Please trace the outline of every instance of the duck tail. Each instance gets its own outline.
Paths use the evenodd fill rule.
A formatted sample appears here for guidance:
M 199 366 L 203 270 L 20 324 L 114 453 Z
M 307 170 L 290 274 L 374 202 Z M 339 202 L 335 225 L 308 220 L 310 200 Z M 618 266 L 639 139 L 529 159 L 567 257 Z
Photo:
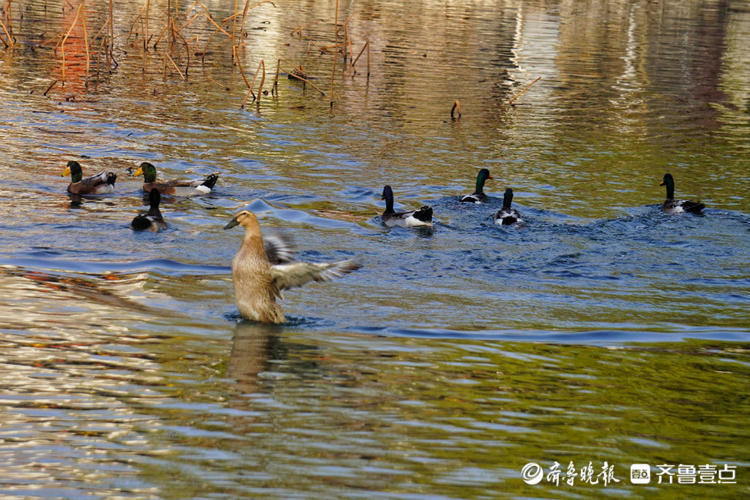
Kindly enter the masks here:
M 422 206 L 419 210 L 415 211 L 413 215 L 415 218 L 423 222 L 431 222 L 432 220 L 433 211 L 432 207 L 428 206 Z
M 105 182 L 106 184 L 114 186 L 116 181 L 116 174 L 112 172 L 107 172 Z
M 687 212 L 695 214 L 701 214 L 705 206 L 703 203 L 688 201 L 683 204 L 683 209 Z
M 209 174 L 205 179 L 202 184 L 204 186 L 208 187 L 209 189 L 213 189 L 218 179 L 218 174 Z

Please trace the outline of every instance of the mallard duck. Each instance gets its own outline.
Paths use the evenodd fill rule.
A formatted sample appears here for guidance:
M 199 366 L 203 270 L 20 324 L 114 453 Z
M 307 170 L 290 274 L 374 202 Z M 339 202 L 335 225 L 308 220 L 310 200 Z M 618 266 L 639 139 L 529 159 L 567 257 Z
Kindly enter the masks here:
M 418 210 L 403 212 L 395 212 L 393 207 L 394 205 L 394 197 L 392 189 L 389 185 L 385 185 L 381 197 L 386 203 L 386 207 L 381 217 L 383 224 L 390 227 L 397 226 L 407 227 L 432 226 L 432 221 L 433 209 L 429 206 L 423 206 Z
M 163 219 L 162 215 L 159 209 L 159 205 L 161 197 L 159 191 L 153 188 L 149 193 L 149 201 L 150 207 L 147 213 L 138 215 L 131 221 L 131 228 L 137 231 L 148 230 L 154 232 L 158 232 L 167 228 L 167 224 Z
M 133 172 L 133 176 L 144 175 L 143 191 L 149 192 L 154 188 L 167 195 L 185 197 L 209 194 L 218 180 L 218 174 L 211 174 L 202 179 L 174 180 L 163 182 L 156 182 L 157 175 L 155 166 L 148 162 L 144 162 Z
M 480 203 L 485 203 L 487 200 L 487 196 L 482 190 L 487 179 L 494 179 L 487 168 L 482 168 L 478 173 L 476 181 L 476 185 L 474 193 L 459 197 L 461 202 Z
M 232 273 L 236 303 L 243 318 L 266 323 L 283 323 L 285 319 L 281 306 L 275 301 L 282 298 L 282 290 L 300 286 L 312 281 L 327 281 L 360 268 L 361 264 L 353 259 L 327 263 L 289 262 L 290 251 L 281 239 L 268 239 L 264 241 L 256 215 L 252 211 L 242 210 L 234 216 L 224 229 L 229 229 L 239 225 L 245 229 L 242 245 L 232 260 Z M 287 258 L 287 263 L 282 261 Z
M 101 172 L 93 176 L 83 178 L 82 169 L 80 165 L 77 161 L 69 161 L 60 177 L 71 175 L 71 183 L 67 186 L 67 191 L 72 194 L 80 195 L 99 194 L 109 193 L 113 192 L 116 179 L 116 174 L 112 172 Z
M 662 211 L 669 213 L 680 213 L 687 212 L 699 215 L 706 206 L 702 203 L 685 200 L 674 200 L 674 188 L 675 186 L 673 177 L 670 173 L 666 173 L 663 178 L 663 182 L 659 185 L 666 186 L 666 199 L 662 205 Z
M 513 190 L 510 188 L 506 188 L 503 199 L 503 207 L 494 215 L 494 222 L 499 225 L 511 225 L 518 222 L 522 222 L 520 213 L 515 209 L 511 208 L 511 205 L 513 197 Z

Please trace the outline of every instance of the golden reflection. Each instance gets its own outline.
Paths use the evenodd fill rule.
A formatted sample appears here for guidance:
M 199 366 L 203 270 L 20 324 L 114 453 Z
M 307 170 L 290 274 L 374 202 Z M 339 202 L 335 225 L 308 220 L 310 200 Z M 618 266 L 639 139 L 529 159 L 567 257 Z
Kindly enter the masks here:
M 260 373 L 267 369 L 269 360 L 277 350 L 273 347 L 281 342 L 280 335 L 284 329 L 276 326 L 247 321 L 241 321 L 235 326 L 232 347 L 227 368 L 227 375 L 231 377 L 237 381 L 239 391 L 245 394 L 252 394 L 258 392 L 260 386 L 258 377 Z

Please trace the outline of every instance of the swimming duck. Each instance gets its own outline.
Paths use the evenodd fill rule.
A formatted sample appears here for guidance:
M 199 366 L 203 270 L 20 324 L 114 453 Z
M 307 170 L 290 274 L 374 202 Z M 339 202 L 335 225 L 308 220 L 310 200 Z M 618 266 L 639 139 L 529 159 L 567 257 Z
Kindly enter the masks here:
M 211 192 L 218 179 L 218 174 L 211 174 L 202 179 L 174 180 L 163 182 L 156 182 L 157 175 L 155 166 L 148 162 L 144 162 L 133 172 L 133 176 L 144 175 L 143 191 L 149 192 L 154 188 L 167 195 L 186 197 L 200 195 L 205 195 Z
M 518 222 L 522 222 L 520 213 L 515 209 L 511 208 L 511 205 L 513 197 L 513 190 L 510 188 L 506 188 L 503 199 L 503 207 L 495 214 L 494 219 L 495 223 L 499 225 L 511 225 Z
M 666 199 L 662 205 L 662 211 L 669 213 L 680 213 L 687 212 L 695 214 L 700 214 L 705 207 L 702 203 L 685 200 L 674 200 L 674 179 L 670 173 L 666 173 L 663 178 L 663 182 L 659 185 L 666 186 Z
M 459 197 L 461 202 L 480 203 L 485 203 L 487 200 L 487 196 L 482 190 L 487 179 L 494 179 L 487 168 L 482 168 L 478 173 L 476 181 L 475 193 L 470 194 Z
M 72 194 L 80 195 L 99 194 L 109 193 L 113 192 L 116 179 L 116 174 L 112 172 L 101 172 L 93 176 L 83 178 L 82 169 L 80 165 L 77 161 L 69 161 L 61 175 L 63 177 L 69 175 L 71 176 L 71 183 L 67 186 L 67 191 Z
M 242 245 L 232 260 L 232 273 L 236 303 L 243 318 L 266 323 L 283 323 L 285 319 L 281 306 L 275 301 L 282 298 L 282 290 L 300 286 L 312 281 L 327 281 L 360 268 L 361 264 L 354 260 L 345 260 L 327 263 L 292 262 L 286 263 L 274 263 L 270 258 L 276 259 L 278 255 L 289 256 L 288 248 L 274 249 L 275 245 L 285 246 L 282 240 L 268 240 L 264 242 L 256 215 L 251 211 L 241 210 L 223 229 L 229 229 L 239 225 L 245 229 Z M 271 251 L 267 250 L 270 245 Z
M 392 189 L 389 185 L 385 185 L 382 194 L 381 199 L 386 200 L 386 207 L 381 217 L 383 223 L 387 226 L 392 227 L 397 225 L 404 227 L 417 227 L 421 226 L 432 227 L 432 221 L 433 209 L 429 206 L 422 206 L 419 210 L 404 212 L 395 212 L 393 207 L 394 205 L 394 197 Z
M 159 205 L 161 197 L 159 191 L 153 188 L 149 193 L 149 201 L 150 207 L 147 213 L 138 215 L 131 221 L 131 228 L 136 231 L 148 230 L 154 232 L 159 232 L 159 231 L 167 228 L 167 224 L 163 219 L 162 215 L 159 209 Z

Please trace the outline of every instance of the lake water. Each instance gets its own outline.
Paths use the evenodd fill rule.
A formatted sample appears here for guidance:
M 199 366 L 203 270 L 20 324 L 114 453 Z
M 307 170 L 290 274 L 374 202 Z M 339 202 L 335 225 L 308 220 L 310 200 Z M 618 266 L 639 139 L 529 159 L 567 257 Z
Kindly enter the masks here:
M 94 54 L 102 45 L 93 36 L 107 21 L 107 7 L 32 0 L 12 3 L 11 22 L 17 44 L 0 48 L 0 155 L 0 382 L 0 493 L 3 497 L 274 498 L 738 498 L 750 495 L 750 89 L 750 8 L 742 0 L 569 1 L 339 2 L 340 41 L 348 31 L 354 58 L 369 39 L 369 75 L 366 49 L 352 72 L 338 57 L 331 102 L 335 2 L 267 3 L 249 9 L 244 30 L 227 19 L 248 82 L 263 59 L 269 91 L 280 58 L 279 90 L 241 108 L 248 87 L 232 58 L 232 41 L 187 2 L 179 2 L 175 26 L 191 21 L 169 47 L 169 30 L 154 47 L 176 2 L 149 2 L 148 51 L 143 52 L 144 2 L 113 2 L 116 68 Z M 332 283 L 314 284 L 285 293 L 286 324 L 275 327 L 241 321 L 234 300 L 229 264 L 241 241 L 241 230 L 221 230 L 241 207 L 256 211 L 263 227 L 292 237 L 305 261 L 360 257 L 365 267 Z M 162 179 L 220 173 L 216 190 L 205 198 L 165 199 L 161 208 L 170 229 L 160 234 L 133 234 L 128 223 L 144 206 L 140 181 L 125 170 L 147 160 L 155 164 Z M 80 160 L 86 175 L 106 169 L 118 174 L 115 194 L 73 201 L 60 174 L 70 159 Z M 380 194 L 385 183 L 394 187 L 397 208 L 434 207 L 434 232 L 382 227 Z M 664 172 L 675 175 L 677 196 L 706 203 L 705 216 L 665 215 L 659 210 Z M 508 186 L 525 225 L 499 228 L 492 221 Z M 482 166 L 492 171 L 487 205 L 460 204 Z M 204 2 L 217 24 L 233 15 L 234 2 Z M 650 464 L 650 484 L 631 484 L 630 464 Z M 76 14 L 85 18 L 91 40 L 87 79 L 84 46 Z M 532 461 L 542 468 L 539 484 L 525 484 L 521 470 Z M 311 79 L 305 86 L 284 76 L 300 64 Z M 54 45 L 67 34 L 65 63 Z M 460 101 L 461 119 L 450 118 L 454 101 Z M 509 101 L 539 76 L 540 80 L 509 105 Z M 555 461 L 563 473 L 555 485 Z

